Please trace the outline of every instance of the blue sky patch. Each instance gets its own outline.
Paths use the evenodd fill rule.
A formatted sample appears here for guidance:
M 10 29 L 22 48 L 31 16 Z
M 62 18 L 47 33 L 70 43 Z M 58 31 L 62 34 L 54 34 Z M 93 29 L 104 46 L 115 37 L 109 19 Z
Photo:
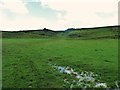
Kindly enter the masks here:
M 29 16 L 30 15 L 37 17 L 41 17 L 44 18 L 48 20 L 55 21 L 58 19 L 58 15 L 57 17 L 58 14 L 65 15 L 65 12 L 63 11 L 59 11 L 52 9 L 48 6 L 44 6 L 40 3 L 42 2 L 25 2 L 25 4 L 29 12 Z

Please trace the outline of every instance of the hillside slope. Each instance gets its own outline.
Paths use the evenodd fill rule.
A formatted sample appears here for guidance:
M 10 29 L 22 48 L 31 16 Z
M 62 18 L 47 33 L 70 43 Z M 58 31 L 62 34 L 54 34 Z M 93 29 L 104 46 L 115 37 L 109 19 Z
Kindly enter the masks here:
M 94 28 L 80 29 L 82 30 L 78 29 L 71 32 L 69 32 L 67 36 L 71 38 L 75 38 L 88 39 L 93 39 L 106 38 L 118 38 L 118 27 L 117 26 L 114 26 L 110 27 L 106 27 Z
M 40 30 L 36 30 L 20 31 L 2 31 L 2 37 L 5 38 L 59 38 L 57 37 L 62 38 L 68 38 L 83 39 L 92 39 L 107 38 L 117 38 L 119 37 L 118 32 L 118 27 L 120 26 L 111 26 L 107 27 L 104 27 L 90 28 L 74 29 L 69 29 L 65 31 L 54 31 L 47 29 Z

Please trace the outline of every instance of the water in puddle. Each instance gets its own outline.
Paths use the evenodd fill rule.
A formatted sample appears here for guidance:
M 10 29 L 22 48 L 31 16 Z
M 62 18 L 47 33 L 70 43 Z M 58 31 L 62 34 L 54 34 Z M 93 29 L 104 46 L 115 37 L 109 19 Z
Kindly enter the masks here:
M 73 68 L 69 67 L 58 66 L 56 65 L 50 65 L 55 68 L 61 73 L 67 74 L 72 76 L 73 77 L 75 78 L 71 81 L 66 78 L 64 81 L 64 85 L 69 88 L 79 87 L 82 88 L 97 88 L 102 87 L 103 88 L 107 88 L 107 84 L 102 82 L 97 82 L 100 80 L 96 80 L 96 78 L 98 75 L 93 73 L 93 72 L 82 71 L 81 73 L 75 72 Z

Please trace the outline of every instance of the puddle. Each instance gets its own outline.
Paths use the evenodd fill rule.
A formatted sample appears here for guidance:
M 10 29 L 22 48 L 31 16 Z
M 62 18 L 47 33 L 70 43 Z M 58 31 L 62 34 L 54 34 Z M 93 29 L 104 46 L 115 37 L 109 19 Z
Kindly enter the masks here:
M 99 87 L 103 88 L 107 88 L 107 84 L 103 82 L 101 82 L 95 78 L 99 76 L 98 75 L 92 72 L 82 71 L 80 72 L 82 73 L 75 72 L 75 70 L 73 68 L 69 67 L 60 66 L 56 65 L 51 65 L 52 67 L 56 69 L 61 73 L 67 74 L 71 76 L 71 77 L 75 79 L 71 80 L 70 80 L 66 77 L 64 80 L 64 86 L 68 88 L 78 88 L 76 87 L 83 88 L 99 88 Z
M 96 74 L 93 72 L 89 72 L 85 71 L 77 72 L 72 68 L 67 66 L 68 67 L 62 66 L 61 66 L 54 64 L 48 64 L 51 66 L 55 69 L 59 71 L 61 73 L 66 74 L 71 76 L 71 78 L 67 77 L 64 79 L 64 84 L 62 85 L 66 88 L 84 88 L 82 89 L 87 88 L 107 88 L 105 89 L 109 90 L 110 87 L 107 86 L 107 83 L 103 82 L 102 82 L 99 80 L 97 79 L 100 78 L 100 75 Z M 120 82 L 118 81 L 115 82 L 116 89 L 114 90 L 118 89 L 116 90 L 120 90 L 119 88 L 119 84 Z
M 98 83 L 94 86 L 97 87 L 102 87 L 100 86 L 107 88 L 107 87 L 106 83 Z

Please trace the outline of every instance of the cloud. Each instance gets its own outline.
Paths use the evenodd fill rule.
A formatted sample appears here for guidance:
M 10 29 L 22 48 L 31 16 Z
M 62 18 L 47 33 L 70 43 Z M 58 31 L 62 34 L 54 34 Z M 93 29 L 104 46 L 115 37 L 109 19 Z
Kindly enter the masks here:
M 66 15 L 63 19 L 65 22 L 69 22 L 68 24 L 72 23 L 73 26 L 76 27 L 79 25 L 79 27 L 89 27 L 100 26 L 117 25 L 117 17 L 118 1 L 116 0 L 117 1 L 111 0 L 98 0 L 100 1 L 96 0 L 90 0 L 92 1 L 83 0 L 57 0 L 59 1 L 51 0 L 53 1 L 47 0 L 42 0 L 40 1 L 44 4 L 46 4 L 51 8 L 53 8 L 57 10 L 62 10 L 66 11 L 67 14 Z M 96 15 L 96 12 L 99 12 L 99 15 L 101 11 L 101 17 L 98 15 Z M 102 16 L 107 17 L 106 19 L 102 18 Z M 114 12 L 111 12 L 112 11 Z M 103 12 L 105 13 L 102 13 Z M 78 23 L 75 23 L 76 22 Z
M 96 15 L 102 18 L 107 18 L 114 17 L 115 14 L 117 14 L 117 12 L 96 12 Z
M 107 1 L 101 1 L 99 0 L 99 2 L 94 0 L 89 1 L 89 2 L 85 0 L 34 0 L 1 0 L 0 3 L 0 29 L 5 30 L 14 30 L 36 29 L 49 28 L 55 30 L 63 30 L 69 28 L 76 28 L 91 27 L 104 26 L 113 25 L 117 25 L 118 21 L 117 8 L 118 10 L 117 4 L 118 4 L 117 2 L 113 0 Z
M 6 16 L 5 16 L 0 13 L 0 20 L 3 22 L 0 22 L 0 28 L 4 29 L 2 30 L 6 30 L 10 31 L 8 30 L 15 31 L 20 30 L 35 29 L 44 28 L 46 24 L 49 25 L 50 25 L 50 22 L 42 18 L 28 16 L 26 15 L 27 16 L 22 16 L 18 18 L 16 18 L 16 19 L 11 21 L 11 20 L 6 18 Z
M 2 1 L 0 5 L 1 9 L 5 10 L 9 10 L 9 11 L 14 13 L 17 14 L 24 14 L 28 13 L 28 11 L 25 6 L 23 2 L 20 0 L 2 0 Z

